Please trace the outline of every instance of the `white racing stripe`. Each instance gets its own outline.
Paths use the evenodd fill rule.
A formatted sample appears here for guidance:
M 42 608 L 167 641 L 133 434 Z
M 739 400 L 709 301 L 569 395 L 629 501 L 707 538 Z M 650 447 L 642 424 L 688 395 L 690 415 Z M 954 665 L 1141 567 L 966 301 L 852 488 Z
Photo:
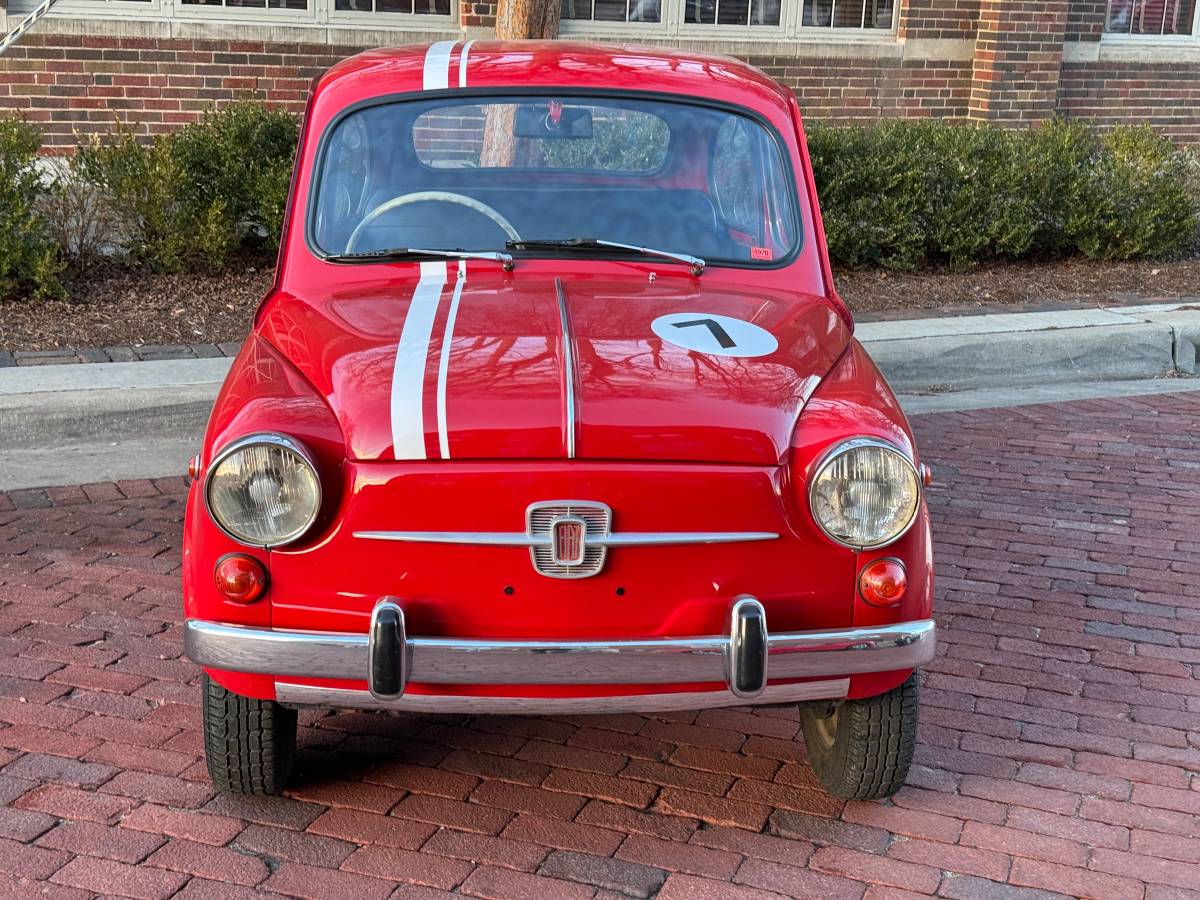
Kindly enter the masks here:
M 447 275 L 446 261 L 420 262 L 420 278 L 414 292 L 398 343 L 391 390 L 391 423 L 394 457 L 398 459 L 426 459 L 423 401 L 426 368 L 433 327 Z
M 437 392 L 437 410 L 440 454 L 442 459 L 450 459 L 446 406 L 447 383 L 453 333 L 455 322 L 463 288 L 466 280 L 466 260 L 460 260 L 457 277 L 445 326 L 439 364 Z
M 430 45 L 426 54 L 423 73 L 423 90 L 440 90 L 449 88 L 449 66 L 451 54 L 458 41 L 439 41 Z
M 424 416 L 424 385 L 432 334 L 447 276 L 446 261 L 420 262 L 420 278 L 414 292 L 398 343 L 391 387 L 391 426 L 394 457 L 398 459 L 426 459 Z M 460 260 L 439 361 L 436 410 L 440 454 L 442 458 L 449 458 L 448 433 L 446 422 L 446 382 L 454 322 L 466 275 L 465 262 Z M 441 41 L 430 44 L 424 60 L 423 90 L 444 90 L 450 87 L 450 60 L 458 41 Z M 463 46 L 458 65 L 458 87 L 466 84 L 467 56 L 472 41 Z
M 467 71 L 468 55 L 474 40 L 470 40 L 465 43 L 460 55 L 458 86 L 461 88 L 466 86 L 467 80 Z

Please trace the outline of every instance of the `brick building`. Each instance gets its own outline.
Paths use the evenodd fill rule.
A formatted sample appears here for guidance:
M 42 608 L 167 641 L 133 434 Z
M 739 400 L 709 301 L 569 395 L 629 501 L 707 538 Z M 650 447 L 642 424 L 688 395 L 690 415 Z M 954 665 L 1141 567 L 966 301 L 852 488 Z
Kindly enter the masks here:
M 794 88 L 807 115 L 844 123 L 886 116 L 930 116 L 1024 124 L 1058 114 L 1101 123 L 1148 122 L 1182 142 L 1200 143 L 1200 3 L 1196 0 L 658 0 L 563 0 L 563 37 L 673 45 L 740 56 Z M 489 35 L 495 6 L 472 0 L 64 0 L 0 60 L 0 109 L 13 109 L 42 124 L 51 146 L 69 147 L 78 133 L 108 130 L 115 115 L 160 131 L 193 119 L 211 102 L 250 96 L 301 110 L 310 79 L 338 59 L 365 47 Z M 12 28 L 37 0 L 0 0 L 0 27 Z

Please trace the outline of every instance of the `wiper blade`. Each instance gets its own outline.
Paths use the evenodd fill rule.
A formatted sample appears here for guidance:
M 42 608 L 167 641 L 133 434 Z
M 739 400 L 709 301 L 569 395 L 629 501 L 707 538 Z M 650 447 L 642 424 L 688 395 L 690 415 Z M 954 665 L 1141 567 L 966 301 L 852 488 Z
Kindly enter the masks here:
M 376 261 L 414 259 L 424 257 L 466 259 L 480 259 L 500 262 L 505 271 L 511 271 L 513 267 L 513 257 L 508 253 L 492 251 L 469 251 L 461 249 L 391 248 L 378 250 L 332 254 L 326 257 L 329 261 L 340 262 L 356 262 L 372 260 Z
M 652 248 L 592 238 L 577 237 L 562 239 L 538 239 L 510 240 L 506 242 L 506 250 L 584 249 L 616 250 L 660 258 L 688 265 L 695 276 L 702 275 L 706 265 L 705 260 L 699 257 Z

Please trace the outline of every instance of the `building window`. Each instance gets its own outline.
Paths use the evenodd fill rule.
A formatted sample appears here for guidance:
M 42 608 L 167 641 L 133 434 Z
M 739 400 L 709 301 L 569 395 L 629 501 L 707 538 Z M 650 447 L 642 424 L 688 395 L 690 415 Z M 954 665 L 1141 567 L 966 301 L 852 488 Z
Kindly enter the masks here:
M 340 12 L 385 13 L 449 16 L 451 11 L 451 0 L 335 0 L 334 9 Z
M 712 24 L 753 26 L 757 25 L 779 26 L 781 19 L 781 0 L 686 0 L 684 21 L 689 24 L 712 25 Z
M 615 22 L 648 22 L 657 23 L 661 21 L 661 0 L 562 0 L 561 18 L 576 21 Z
M 1190 36 L 1196 34 L 1197 20 L 1197 0 L 1109 0 L 1104 32 L 1111 34 L 1142 36 Z
M 180 0 L 182 6 L 221 7 L 235 9 L 308 10 L 308 0 Z
M 893 28 L 894 12 L 894 0 L 805 0 L 801 25 L 805 26 L 825 28 L 880 29 L 889 29 Z
M 762 37 L 801 34 L 808 29 L 836 29 L 842 32 L 894 31 L 896 0 L 561 0 L 562 18 L 568 30 L 591 25 L 623 27 L 625 23 L 656 23 L 656 33 L 674 34 L 699 33 L 724 26 L 740 28 L 742 35 L 752 37 L 760 33 Z

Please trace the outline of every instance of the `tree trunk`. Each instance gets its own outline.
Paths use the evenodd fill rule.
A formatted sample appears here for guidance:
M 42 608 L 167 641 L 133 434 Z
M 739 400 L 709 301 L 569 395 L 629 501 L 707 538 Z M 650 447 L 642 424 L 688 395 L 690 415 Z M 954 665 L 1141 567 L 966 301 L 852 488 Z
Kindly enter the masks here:
M 498 40 L 553 39 L 558 36 L 561 0 L 499 0 L 497 9 L 495 35 Z M 515 157 L 515 141 L 512 135 L 514 116 L 514 108 L 505 106 L 489 108 L 485 129 L 481 165 L 489 167 L 506 167 L 512 165 Z
M 561 0 L 499 0 L 496 15 L 495 35 L 498 40 L 539 39 L 553 39 L 558 36 Z

